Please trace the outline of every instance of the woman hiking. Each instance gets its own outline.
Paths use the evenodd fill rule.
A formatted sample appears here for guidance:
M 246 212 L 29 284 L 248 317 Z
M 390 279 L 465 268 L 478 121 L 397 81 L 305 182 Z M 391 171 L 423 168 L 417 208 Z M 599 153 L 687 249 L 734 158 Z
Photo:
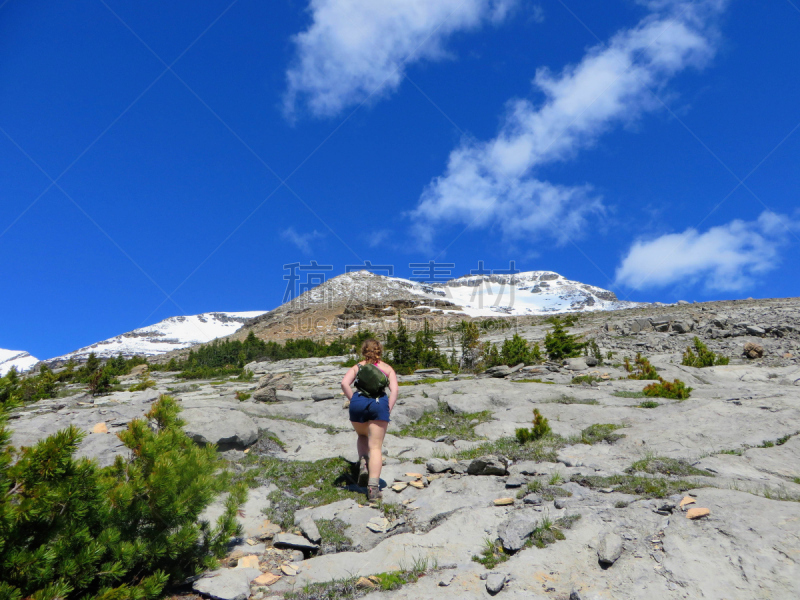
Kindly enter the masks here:
M 347 371 L 341 383 L 342 391 L 350 401 L 349 410 L 350 420 L 358 436 L 357 445 L 359 460 L 358 486 L 367 487 L 368 500 L 379 500 L 382 496 L 380 489 L 380 476 L 382 465 L 382 446 L 390 419 L 390 413 L 394 406 L 398 395 L 398 386 L 396 374 L 392 367 L 381 360 L 383 348 L 378 340 L 368 339 L 362 343 L 361 353 L 364 359 Z M 358 391 L 354 392 L 350 389 L 353 383 Z M 389 392 L 387 397 L 386 391 L 387 387 Z

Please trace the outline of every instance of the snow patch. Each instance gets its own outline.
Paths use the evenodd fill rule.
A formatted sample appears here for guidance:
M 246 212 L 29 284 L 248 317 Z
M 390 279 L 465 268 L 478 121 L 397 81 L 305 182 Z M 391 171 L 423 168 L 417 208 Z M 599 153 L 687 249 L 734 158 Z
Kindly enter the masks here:
M 15 350 L 0 349 L 0 376 L 4 376 L 12 367 L 16 368 L 17 372 L 21 372 L 26 371 L 33 367 L 39 360 L 35 357 L 31 356 L 28 352 Z

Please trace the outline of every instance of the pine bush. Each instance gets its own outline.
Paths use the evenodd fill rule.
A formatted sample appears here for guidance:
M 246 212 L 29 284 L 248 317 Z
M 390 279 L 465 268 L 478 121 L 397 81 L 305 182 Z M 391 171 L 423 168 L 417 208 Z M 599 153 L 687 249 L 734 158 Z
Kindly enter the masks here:
M 531 363 L 531 352 L 529 348 L 527 340 L 515 333 L 511 339 L 504 340 L 501 352 L 503 365 L 514 366 L 520 363 Z
M 229 538 L 238 532 L 236 514 L 247 493 L 242 483 L 230 487 L 226 474 L 219 474 L 220 462 L 213 446 L 198 447 L 182 432 L 178 405 L 169 396 L 162 396 L 144 419 L 134 420 L 119 437 L 132 454 L 128 460 L 118 456 L 112 467 L 100 468 L 87 458 L 77 459 L 73 456 L 84 434 L 73 425 L 16 454 L 9 444 L 10 434 L 5 427 L 5 414 L 0 416 L 0 600 L 72 600 L 148 600 L 157 598 L 169 582 L 177 582 L 215 565 L 215 558 L 223 555 Z M 228 487 L 229 491 L 224 513 L 213 527 L 198 517 L 215 496 Z
M 696 355 L 691 346 L 687 347 L 683 355 L 682 365 L 700 368 L 712 366 L 725 365 L 729 364 L 729 357 L 718 355 L 708 349 L 706 345 L 697 337 L 694 337 L 694 349 L 697 353 Z
M 657 382 L 650 384 L 643 389 L 643 393 L 649 397 L 660 397 L 681 400 L 688 399 L 693 388 L 685 386 L 683 381 L 676 379 L 672 382 L 665 381 L 663 378 L 659 377 Z
M 624 360 L 624 366 L 627 372 L 629 372 L 628 379 L 645 380 L 657 380 L 661 379 L 656 370 L 651 364 L 647 358 L 642 356 L 640 353 L 637 353 L 633 366 L 626 356 Z
M 534 409 L 533 428 L 520 428 L 516 429 L 515 434 L 518 442 L 523 445 L 529 442 L 538 440 L 552 432 L 547 419 L 542 416 L 538 409 Z

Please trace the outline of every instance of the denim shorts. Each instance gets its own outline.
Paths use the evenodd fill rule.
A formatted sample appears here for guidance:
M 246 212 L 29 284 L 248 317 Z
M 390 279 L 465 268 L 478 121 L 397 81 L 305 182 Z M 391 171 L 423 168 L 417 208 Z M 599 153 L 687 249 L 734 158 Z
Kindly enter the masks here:
M 355 392 L 350 400 L 349 411 L 350 420 L 354 422 L 363 423 L 374 420 L 385 421 L 390 421 L 389 399 L 386 395 L 375 399 L 364 396 L 357 392 Z

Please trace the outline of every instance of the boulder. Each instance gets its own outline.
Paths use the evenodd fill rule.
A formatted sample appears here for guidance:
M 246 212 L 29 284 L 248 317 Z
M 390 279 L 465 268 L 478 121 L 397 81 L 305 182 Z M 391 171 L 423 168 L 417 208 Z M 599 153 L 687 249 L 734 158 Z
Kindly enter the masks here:
M 684 321 L 677 321 L 672 323 L 672 331 L 676 332 L 680 334 L 689 333 L 692 329 L 692 324 Z
M 508 460 L 504 456 L 490 455 L 485 455 L 472 460 L 468 468 L 467 473 L 471 475 L 507 475 Z
M 567 370 L 576 371 L 586 370 L 588 367 L 587 362 L 582 358 L 572 358 L 564 360 L 564 366 Z
M 588 367 L 593 367 L 598 365 L 599 364 L 599 360 L 595 357 L 592 356 L 588 356 L 584 358 L 584 360 Z
M 747 334 L 762 337 L 767 333 L 763 328 L 757 326 L 747 325 L 746 330 Z
M 497 365 L 499 366 L 492 367 L 486 370 L 486 374 L 496 378 L 501 378 L 505 377 L 511 373 L 511 368 L 505 365 Z
M 527 539 L 535 529 L 538 523 L 533 514 L 534 511 L 530 510 L 523 510 L 513 511 L 510 517 L 498 527 L 498 535 L 503 547 L 506 551 L 515 552 L 521 550 Z
M 249 416 L 238 410 L 219 408 L 188 408 L 181 411 L 180 418 L 185 422 L 184 429 L 185 433 L 199 445 L 216 444 L 220 450 L 227 450 L 235 448 L 245 448 L 255 443 L 258 437 L 258 428 L 253 420 Z
M 601 540 L 597 549 L 598 561 L 603 568 L 607 568 L 614 564 L 621 555 L 623 550 L 623 541 L 621 537 L 613 533 L 607 533 Z
M 252 396 L 253 400 L 259 402 L 277 402 L 276 390 L 292 390 L 293 385 L 291 373 L 280 373 L 278 374 L 266 374 L 260 378 L 257 385 L 257 389 Z
M 432 458 L 427 461 L 426 466 L 430 473 L 437 473 L 452 472 L 454 464 L 439 458 Z
M 329 400 L 335 398 L 335 395 L 333 391 L 322 388 L 317 388 L 312 390 L 311 397 L 315 402 L 320 401 Z
M 216 600 L 246 600 L 250 595 L 250 582 L 261 575 L 261 570 L 252 568 L 233 568 L 231 569 L 220 569 L 207 573 L 200 579 L 194 582 L 193 589 L 197 592 Z
M 764 348 L 761 346 L 752 342 L 747 342 L 744 347 L 743 355 L 750 359 L 762 358 L 764 353 Z
M 441 375 L 443 371 L 439 368 L 425 368 L 421 369 L 414 370 L 414 374 L 421 375 L 432 375 L 436 374 Z

